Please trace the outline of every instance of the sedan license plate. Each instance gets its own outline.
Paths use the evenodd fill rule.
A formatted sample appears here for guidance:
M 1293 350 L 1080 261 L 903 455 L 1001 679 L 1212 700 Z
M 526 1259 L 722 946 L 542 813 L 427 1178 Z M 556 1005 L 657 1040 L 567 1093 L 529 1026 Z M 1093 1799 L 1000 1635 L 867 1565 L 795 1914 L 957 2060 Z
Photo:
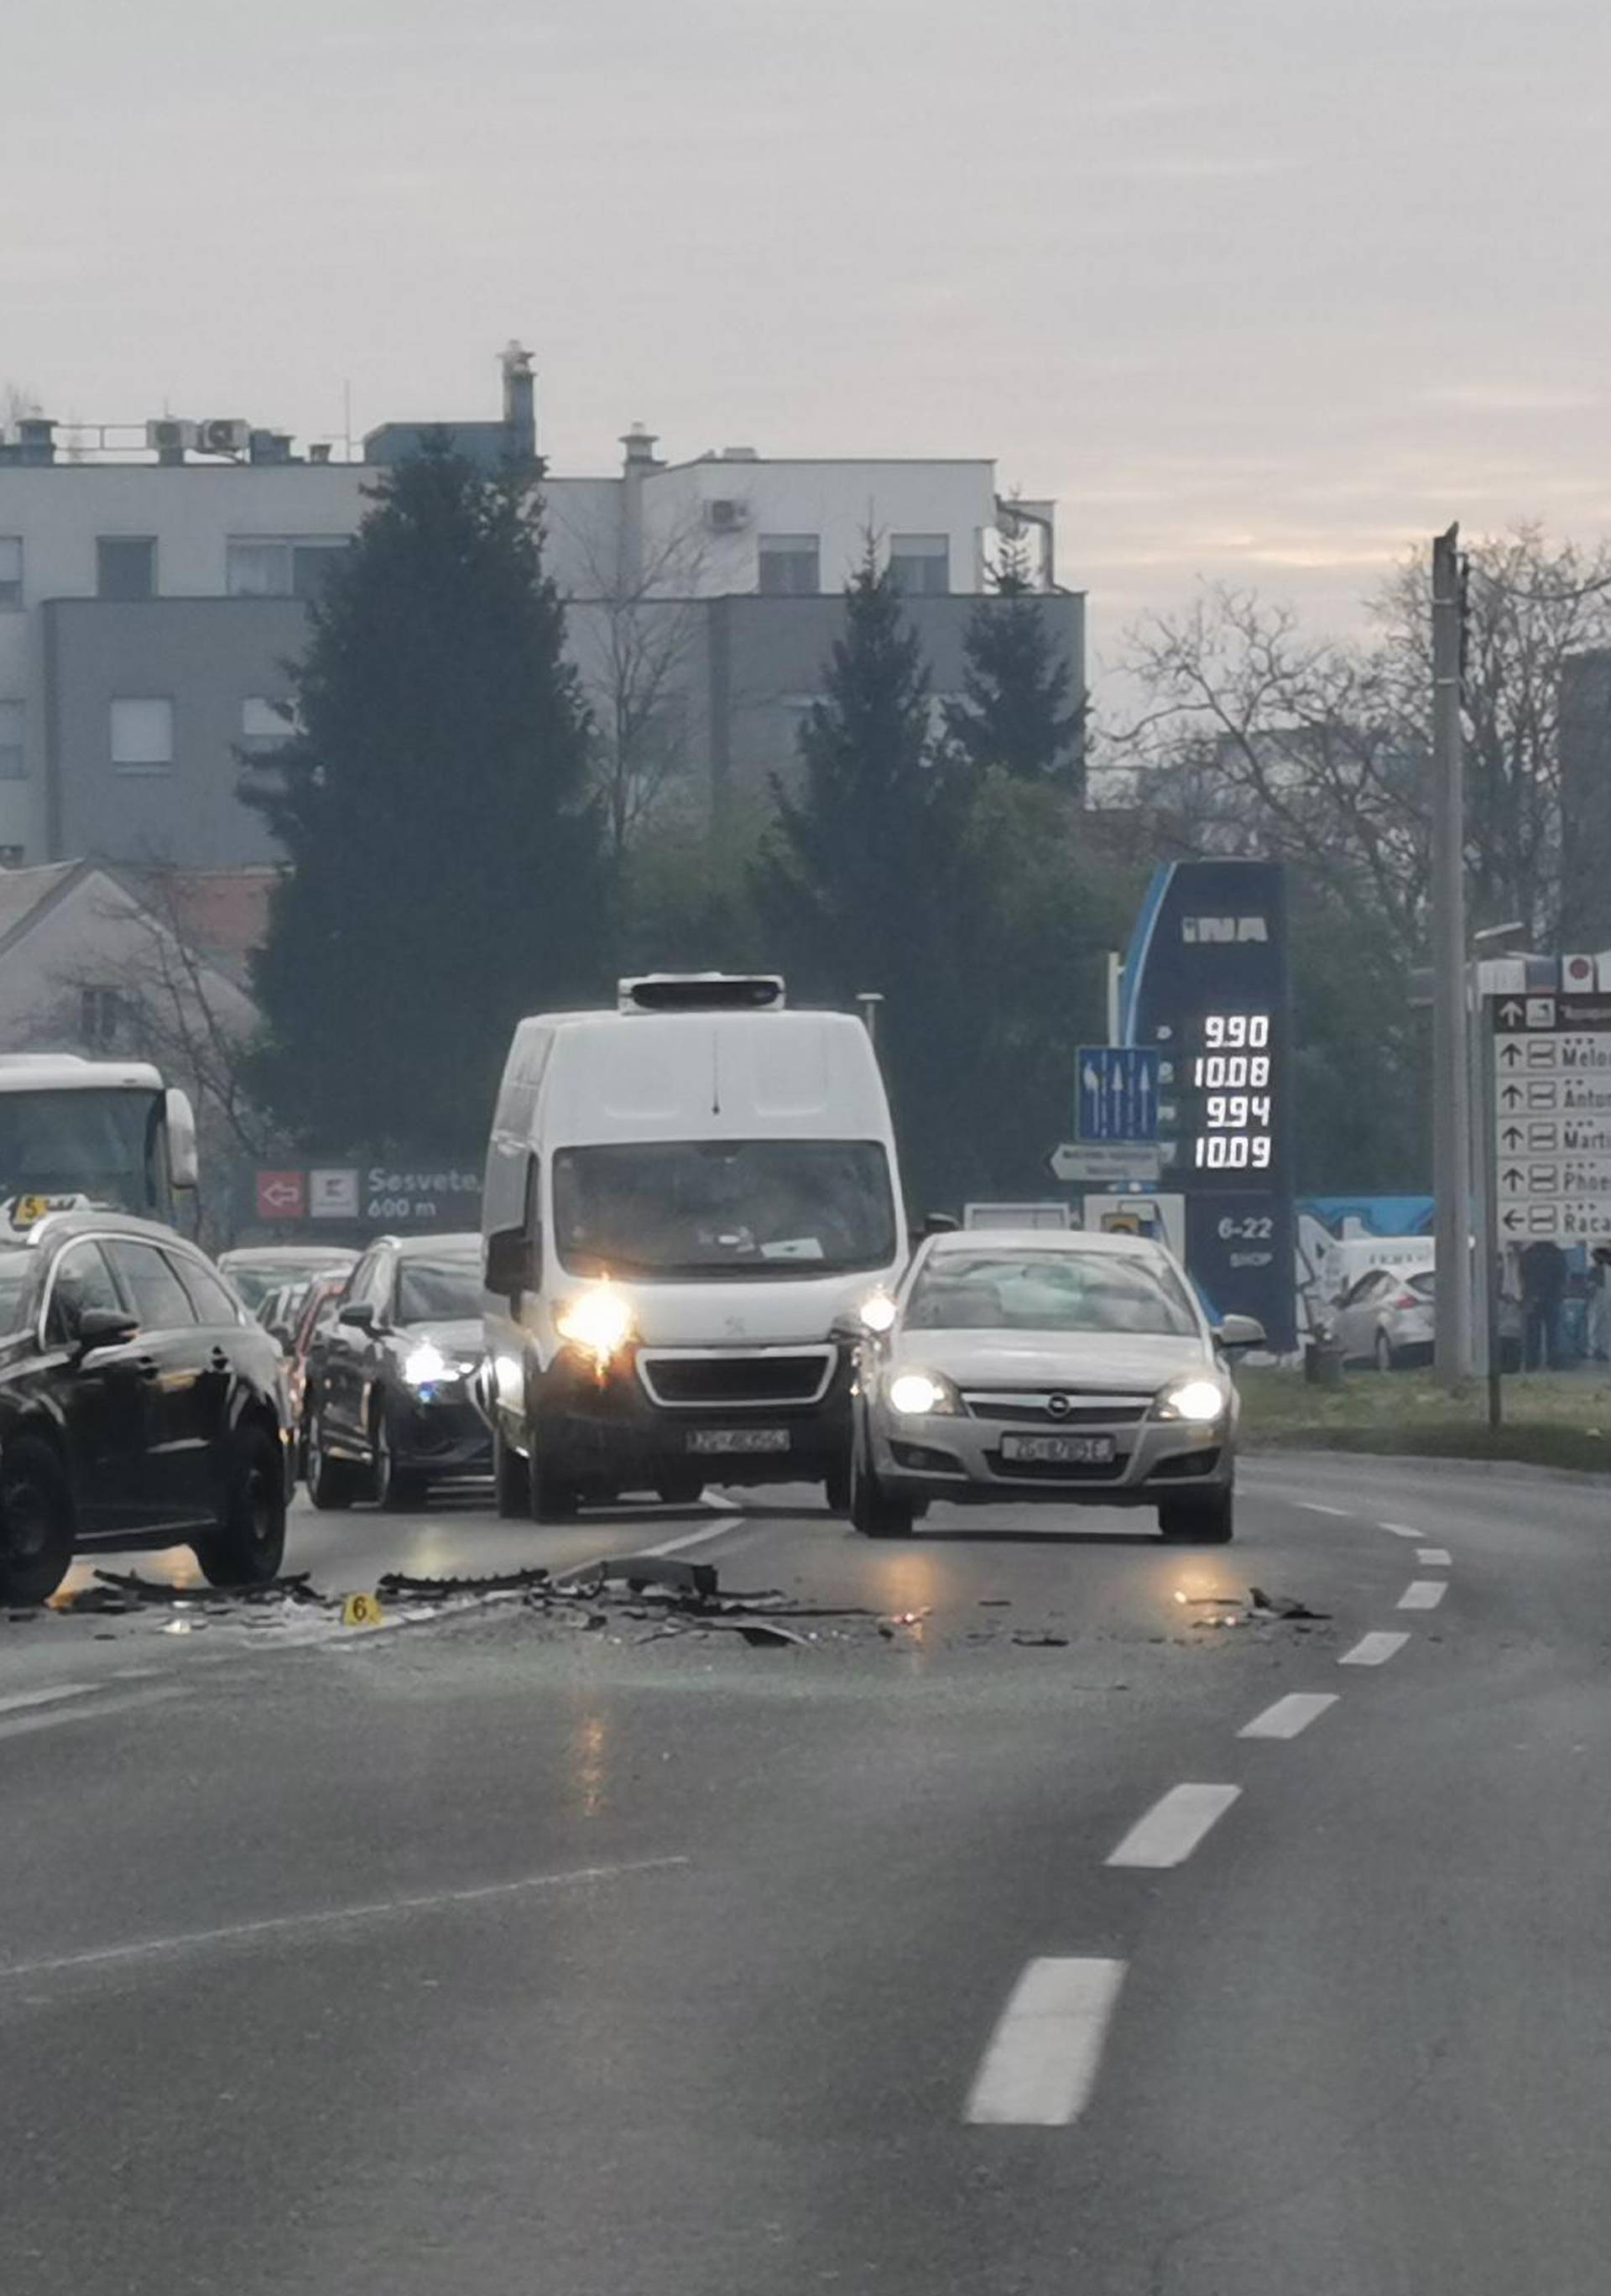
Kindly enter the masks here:
M 1115 1443 L 1112 1435 L 1073 1435 L 1005 1434 L 1002 1439 L 1002 1456 L 1005 1461 L 1022 1464 L 1110 1464 L 1115 1459 Z
M 701 1455 L 775 1454 L 786 1452 L 789 1447 L 789 1431 L 786 1428 L 747 1428 L 743 1429 L 700 1429 L 690 1431 L 688 1441 L 690 1452 Z

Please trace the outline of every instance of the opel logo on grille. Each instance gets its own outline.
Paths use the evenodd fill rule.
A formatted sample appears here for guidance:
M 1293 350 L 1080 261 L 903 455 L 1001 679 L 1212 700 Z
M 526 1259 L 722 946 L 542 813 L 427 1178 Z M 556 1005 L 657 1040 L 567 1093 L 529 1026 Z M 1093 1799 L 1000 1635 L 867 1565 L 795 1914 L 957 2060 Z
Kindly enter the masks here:
M 1069 1396 L 1060 1393 L 1053 1393 L 1048 1397 L 1046 1406 L 1049 1415 L 1059 1419 L 1067 1418 L 1073 1407 Z

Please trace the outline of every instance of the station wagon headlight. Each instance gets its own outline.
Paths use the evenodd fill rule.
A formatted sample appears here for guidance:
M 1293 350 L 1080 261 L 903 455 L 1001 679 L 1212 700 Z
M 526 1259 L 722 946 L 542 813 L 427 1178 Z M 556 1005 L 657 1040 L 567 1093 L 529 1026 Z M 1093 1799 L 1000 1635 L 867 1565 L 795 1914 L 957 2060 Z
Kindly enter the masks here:
M 404 1377 L 409 1385 L 419 1388 L 438 1384 L 459 1375 L 457 1366 L 448 1359 L 433 1342 L 424 1341 L 412 1349 L 404 1362 Z
M 601 1373 L 634 1336 L 634 1322 L 630 1304 L 623 1295 L 608 1283 L 602 1282 L 567 1303 L 556 1315 L 555 1328 L 558 1337 L 592 1357 Z
M 954 1415 L 960 1409 L 959 1398 L 949 1382 L 923 1371 L 911 1370 L 895 1374 L 887 1383 L 886 1391 L 890 1408 L 902 1416 Z
M 1205 1425 L 1221 1419 L 1229 1406 L 1229 1391 L 1219 1382 L 1205 1376 L 1195 1376 L 1172 1384 L 1159 1394 L 1154 1407 L 1154 1415 L 1161 1419 Z

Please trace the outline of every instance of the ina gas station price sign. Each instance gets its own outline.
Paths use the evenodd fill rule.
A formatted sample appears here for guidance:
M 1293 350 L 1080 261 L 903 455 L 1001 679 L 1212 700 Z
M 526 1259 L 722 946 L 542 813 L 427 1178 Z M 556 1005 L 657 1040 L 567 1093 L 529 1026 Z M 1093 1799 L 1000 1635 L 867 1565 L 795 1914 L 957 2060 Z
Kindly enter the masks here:
M 1174 863 L 1155 875 L 1126 959 L 1121 1018 L 1125 1044 L 1156 1048 L 1159 1062 L 1159 1130 L 1166 1155 L 1160 1188 L 1184 1197 L 1187 1267 L 1212 1315 L 1243 1312 L 1263 1322 L 1272 1348 L 1289 1350 L 1296 1342 L 1289 1092 L 1291 1029 L 1286 887 L 1280 865 L 1247 861 Z

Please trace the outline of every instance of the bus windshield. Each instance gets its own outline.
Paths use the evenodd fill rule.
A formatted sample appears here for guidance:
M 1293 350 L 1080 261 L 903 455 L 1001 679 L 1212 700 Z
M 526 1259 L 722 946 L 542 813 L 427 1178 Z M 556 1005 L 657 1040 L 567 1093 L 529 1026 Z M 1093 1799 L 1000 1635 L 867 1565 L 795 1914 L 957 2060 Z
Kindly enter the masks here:
M 82 1195 L 93 1202 L 142 1215 L 165 1217 L 164 1189 L 159 1151 L 162 1111 L 162 1095 L 141 1089 L 89 1089 L 0 1092 L 0 1207 L 11 1206 L 12 1220 L 21 1199 Z

